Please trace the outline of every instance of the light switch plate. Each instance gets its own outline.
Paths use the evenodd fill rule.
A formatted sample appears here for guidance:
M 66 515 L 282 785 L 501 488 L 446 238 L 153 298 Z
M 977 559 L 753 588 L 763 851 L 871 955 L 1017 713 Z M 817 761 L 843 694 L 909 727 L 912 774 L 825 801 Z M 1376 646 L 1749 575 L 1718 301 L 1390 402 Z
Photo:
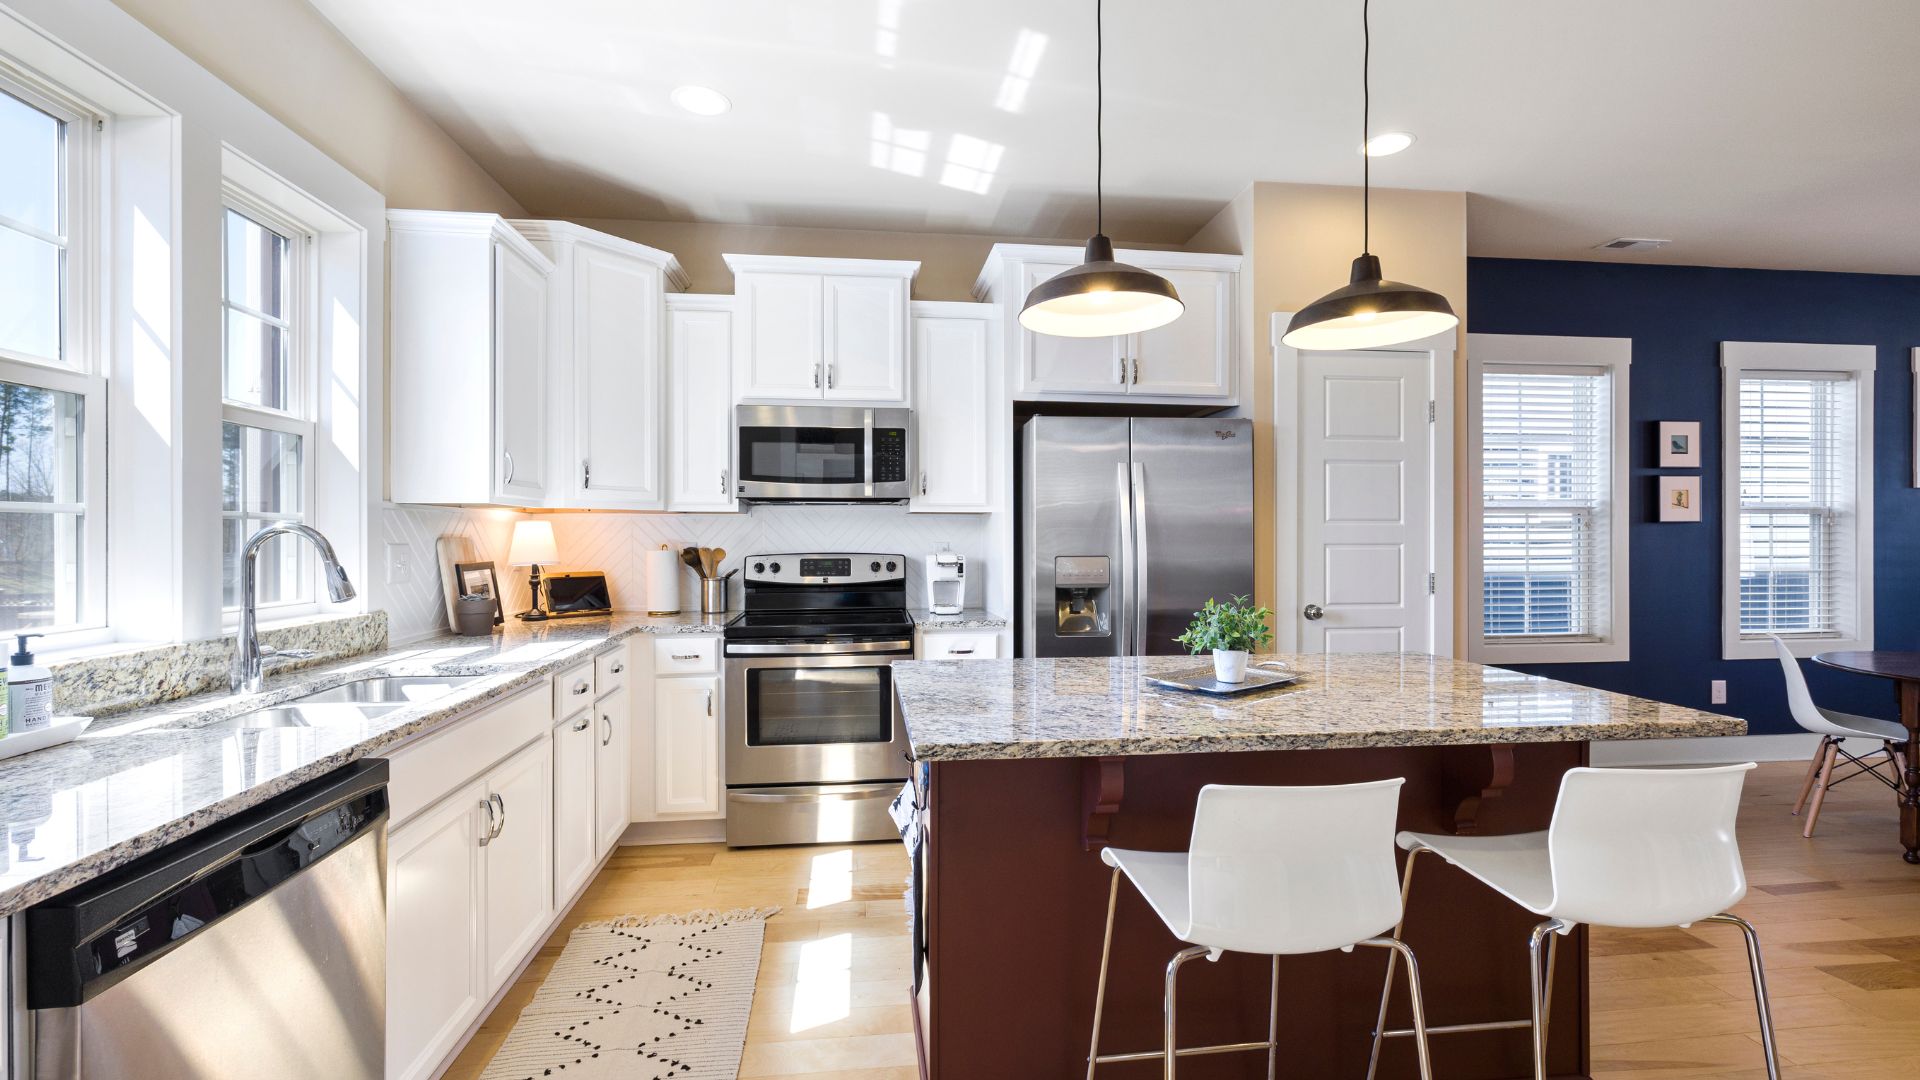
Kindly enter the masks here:
M 411 580 L 413 568 L 413 553 L 409 544 L 402 542 L 387 542 L 386 547 L 386 583 L 390 585 L 408 584 Z

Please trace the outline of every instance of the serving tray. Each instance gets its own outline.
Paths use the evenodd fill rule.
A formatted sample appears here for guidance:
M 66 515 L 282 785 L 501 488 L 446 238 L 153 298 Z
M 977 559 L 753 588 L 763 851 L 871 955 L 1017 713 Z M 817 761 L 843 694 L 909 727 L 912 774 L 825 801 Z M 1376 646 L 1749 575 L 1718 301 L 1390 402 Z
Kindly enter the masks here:
M 57 716 L 52 718 L 48 727 L 34 731 L 12 733 L 0 738 L 0 760 L 70 742 L 87 729 L 93 718 L 89 716 Z
M 1218 681 L 1214 676 L 1214 669 L 1210 666 L 1172 673 L 1165 676 L 1147 676 L 1148 681 L 1165 688 L 1227 697 L 1250 692 L 1290 685 L 1302 679 L 1304 673 L 1248 666 L 1246 682 L 1228 683 Z

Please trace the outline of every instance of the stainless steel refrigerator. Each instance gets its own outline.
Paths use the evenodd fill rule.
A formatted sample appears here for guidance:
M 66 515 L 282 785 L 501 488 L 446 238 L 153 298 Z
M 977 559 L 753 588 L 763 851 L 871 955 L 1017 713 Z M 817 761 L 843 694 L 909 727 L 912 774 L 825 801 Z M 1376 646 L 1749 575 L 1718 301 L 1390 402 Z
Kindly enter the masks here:
M 1252 428 L 1248 419 L 1211 419 L 1035 416 L 1022 427 L 1021 552 L 1024 585 L 1020 625 L 1023 656 L 1038 657 L 1176 654 L 1185 651 L 1174 641 L 1207 599 L 1252 594 L 1254 573 Z

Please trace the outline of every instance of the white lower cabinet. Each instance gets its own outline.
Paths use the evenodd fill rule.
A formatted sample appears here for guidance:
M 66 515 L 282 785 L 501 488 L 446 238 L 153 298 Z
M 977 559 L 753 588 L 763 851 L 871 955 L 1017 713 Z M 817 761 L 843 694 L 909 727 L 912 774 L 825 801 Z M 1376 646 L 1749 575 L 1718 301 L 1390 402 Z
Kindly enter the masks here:
M 481 951 L 483 842 L 488 831 L 483 810 L 486 784 L 476 779 L 394 831 L 389 838 L 387 1036 L 386 1069 L 387 1080 L 410 1080 L 431 1076 L 457 1042 L 484 1001 Z
M 597 862 L 596 789 L 598 710 L 585 707 L 567 718 L 553 728 L 553 824 L 554 866 L 553 891 L 555 904 L 565 904 L 590 876 Z
M 554 910 L 551 892 L 553 790 L 551 770 L 551 743 L 543 739 L 517 752 L 489 774 L 488 793 L 496 807 L 494 833 L 485 851 L 483 913 L 488 997 L 516 970 L 524 957 L 536 947 Z
M 593 823 L 596 835 L 593 849 L 595 862 L 617 845 L 629 822 L 629 795 L 631 723 L 630 693 L 622 685 L 600 699 L 596 707 L 596 721 L 591 730 L 596 739 L 593 755 L 594 769 L 593 785 L 594 799 Z
M 723 810 L 719 750 L 722 721 L 719 677 L 671 676 L 655 680 L 653 730 L 654 740 L 654 814 L 661 815 L 716 814 Z

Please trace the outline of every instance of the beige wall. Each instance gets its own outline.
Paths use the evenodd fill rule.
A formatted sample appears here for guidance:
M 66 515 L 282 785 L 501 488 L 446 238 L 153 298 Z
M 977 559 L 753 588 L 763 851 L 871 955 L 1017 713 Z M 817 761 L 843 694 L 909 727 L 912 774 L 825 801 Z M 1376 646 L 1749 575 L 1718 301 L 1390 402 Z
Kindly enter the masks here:
M 518 216 L 524 209 L 433 121 L 403 97 L 398 89 L 305 0 L 116 0 L 119 6 L 384 195 L 389 207 L 486 211 Z
M 1256 561 L 1256 602 L 1271 606 L 1276 595 L 1276 500 L 1283 496 L 1275 478 L 1273 435 L 1274 377 L 1270 320 L 1274 311 L 1294 311 L 1347 282 L 1351 262 L 1361 248 L 1361 208 L 1358 188 L 1257 182 L 1246 189 L 1195 235 L 1188 248 L 1242 253 L 1250 270 L 1242 276 L 1243 309 L 1251 314 L 1241 325 L 1244 355 L 1249 359 L 1251 396 L 1244 411 L 1255 421 Z M 1464 322 L 1466 315 L 1466 201 L 1464 193 L 1375 188 L 1372 197 L 1371 248 L 1390 279 L 1416 283 L 1447 296 Z M 1461 382 L 1463 366 L 1456 371 L 1456 431 L 1463 430 L 1465 394 Z M 1464 339 L 1458 358 L 1464 363 Z M 1461 458 L 1456 444 L 1455 468 Z M 1281 611 L 1276 620 L 1292 617 Z

